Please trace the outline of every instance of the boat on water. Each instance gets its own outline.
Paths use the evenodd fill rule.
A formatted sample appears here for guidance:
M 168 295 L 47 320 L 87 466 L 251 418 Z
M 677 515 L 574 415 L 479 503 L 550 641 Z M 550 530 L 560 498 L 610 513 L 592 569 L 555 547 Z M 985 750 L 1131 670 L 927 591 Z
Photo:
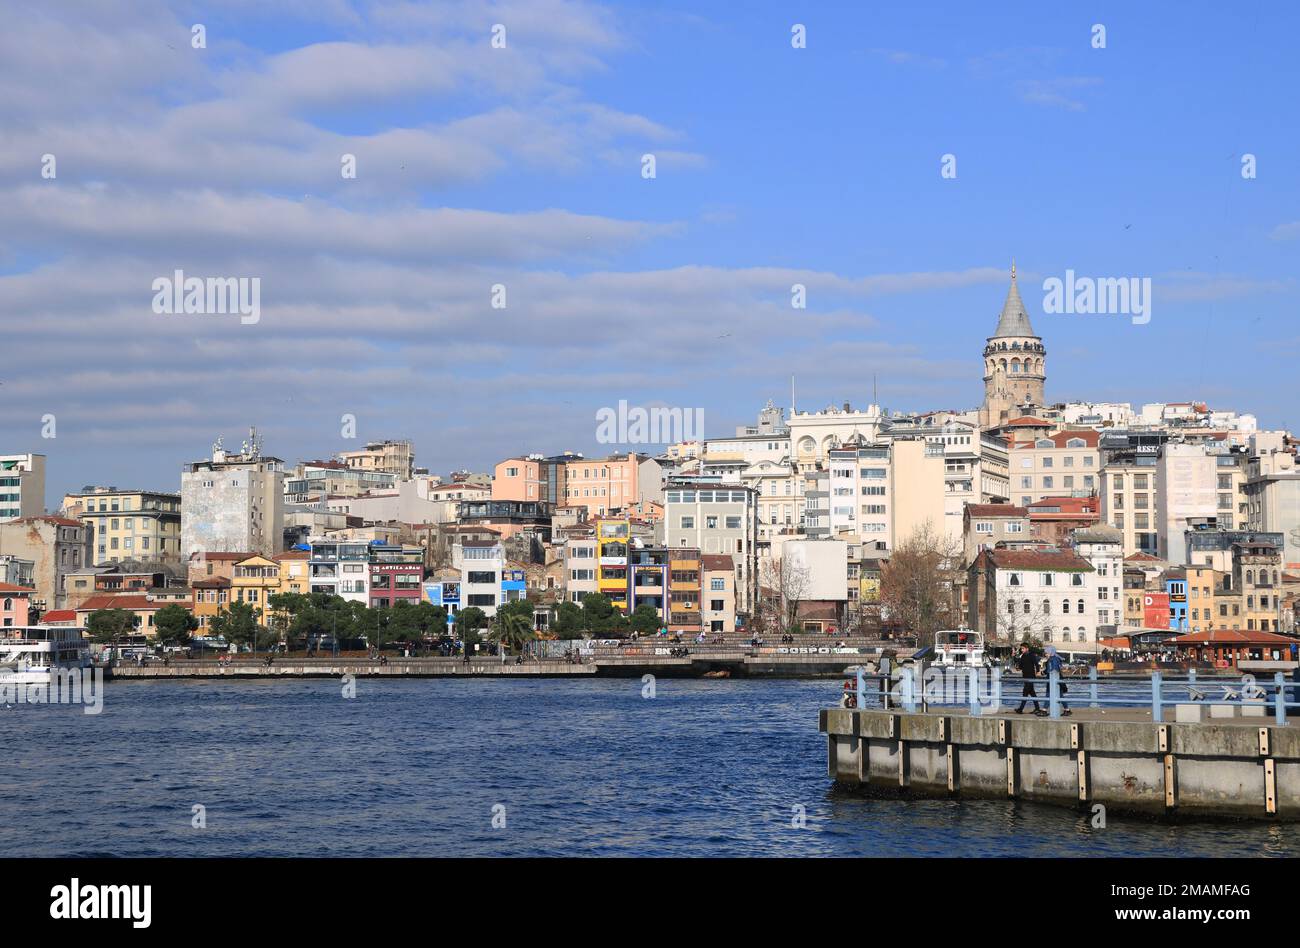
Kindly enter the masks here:
M 934 653 L 931 665 L 958 667 L 987 666 L 984 638 L 980 633 L 969 629 L 936 631 Z
M 61 671 L 90 668 L 92 664 L 90 649 L 80 627 L 35 625 L 0 628 L 0 683 L 31 685 L 48 685 L 53 683 L 55 674 Z

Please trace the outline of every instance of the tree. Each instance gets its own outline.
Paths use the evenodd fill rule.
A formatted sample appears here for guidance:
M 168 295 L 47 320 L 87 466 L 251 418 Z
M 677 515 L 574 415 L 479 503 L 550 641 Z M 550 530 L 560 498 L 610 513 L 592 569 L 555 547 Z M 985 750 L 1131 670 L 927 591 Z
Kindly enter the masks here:
M 640 603 L 634 610 L 629 621 L 631 629 L 641 635 L 654 635 L 660 626 L 660 620 L 658 610 L 652 605 L 648 603 Z
M 518 609 L 512 610 L 502 607 L 495 618 L 490 638 L 498 642 L 504 650 L 521 652 L 526 644 L 537 637 L 532 625 L 532 611 L 530 606 L 527 616 Z
M 158 641 L 165 646 L 187 646 L 193 633 L 199 626 L 197 618 L 188 610 L 178 604 L 169 604 L 158 610 L 155 616 L 155 625 Z
M 928 519 L 898 546 L 882 569 L 880 599 L 889 620 L 901 623 L 906 630 L 917 637 L 919 646 L 932 642 L 935 631 L 960 627 L 960 618 L 956 595 L 961 550 L 958 542 L 935 529 Z
M 587 593 L 582 600 L 583 629 L 597 636 L 619 636 L 628 629 L 628 621 L 606 595 L 598 593 Z
M 258 633 L 259 627 L 255 611 L 251 605 L 245 602 L 235 601 L 212 618 L 209 625 L 212 634 L 219 636 L 229 643 L 241 646 L 258 644 Z
M 488 623 L 488 618 L 481 608 L 471 606 L 460 610 L 455 617 L 455 629 L 458 636 L 464 643 L 466 654 L 470 653 L 475 645 L 481 640 L 478 631 Z
M 793 631 L 797 626 L 799 605 L 807 597 L 812 581 L 811 572 L 807 565 L 797 560 L 791 550 L 787 549 L 785 554 L 779 559 L 766 559 L 761 570 L 761 583 L 771 589 L 776 599 L 775 606 L 779 613 L 782 631 Z
M 132 612 L 121 609 L 102 609 L 91 612 L 86 621 L 86 629 L 93 641 L 101 643 L 109 642 L 134 631 L 136 619 Z
M 559 639 L 568 641 L 581 638 L 583 631 L 583 609 L 574 602 L 566 600 L 560 603 L 556 611 L 556 618 L 553 629 Z

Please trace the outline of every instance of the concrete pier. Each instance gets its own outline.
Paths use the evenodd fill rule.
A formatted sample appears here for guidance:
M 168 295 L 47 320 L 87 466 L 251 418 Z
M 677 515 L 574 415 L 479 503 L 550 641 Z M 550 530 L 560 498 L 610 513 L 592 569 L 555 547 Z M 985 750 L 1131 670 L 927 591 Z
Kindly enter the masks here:
M 820 730 L 828 736 L 828 775 L 839 785 L 898 794 L 1020 799 L 1085 808 L 1101 803 L 1111 812 L 1176 817 L 1300 820 L 1300 727 L 1275 725 L 1271 718 L 1245 717 L 1193 724 L 1155 723 L 1142 709 L 1079 710 L 1070 718 L 1057 720 L 1004 713 L 976 716 L 963 713 L 909 713 L 904 711 L 829 709 L 820 712 Z

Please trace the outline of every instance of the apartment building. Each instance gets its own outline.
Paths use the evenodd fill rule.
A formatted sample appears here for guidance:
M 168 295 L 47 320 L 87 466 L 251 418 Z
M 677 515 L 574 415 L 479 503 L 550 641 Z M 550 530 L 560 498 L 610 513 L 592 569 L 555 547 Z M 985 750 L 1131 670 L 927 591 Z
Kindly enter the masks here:
M 1031 539 L 1028 511 L 1026 507 L 1010 504 L 969 504 L 963 512 L 963 562 L 971 564 L 982 550 L 995 548 L 1000 544 L 1007 546 L 1027 543 Z
M 23 454 L 0 455 L 0 523 L 23 518 L 42 516 L 45 512 L 45 455 L 27 453 Z
M 1049 496 L 1065 496 L 1084 497 L 1097 493 L 1099 486 L 1100 456 L 1098 448 L 1099 433 L 1091 430 L 1057 432 L 1031 441 L 1010 444 L 1008 452 L 1010 499 L 1023 507 Z
M 176 563 L 181 562 L 181 495 L 176 493 L 87 486 L 80 492 L 65 495 L 63 503 L 63 514 L 72 519 L 79 519 L 91 529 L 93 537 L 93 565 L 99 565 L 131 560 Z
M 268 556 L 280 551 L 283 535 L 284 498 L 283 481 L 283 462 L 278 458 L 262 455 L 260 441 L 254 429 L 238 454 L 226 452 L 220 438 L 213 446 L 211 459 L 186 464 L 181 477 L 181 553 L 186 556 L 195 551 L 252 551 Z
M 414 605 L 420 601 L 423 576 L 423 549 L 419 547 L 407 547 L 399 545 L 372 545 L 370 549 L 369 606 L 387 608 L 404 601 Z
M 34 588 L 33 605 L 41 611 L 70 609 L 66 581 L 68 575 L 88 565 L 91 555 L 90 528 L 80 521 L 58 516 L 39 516 L 11 520 L 0 524 L 0 556 L 6 555 L 30 562 L 32 582 Z
M 1072 550 L 984 550 L 969 569 L 969 616 L 971 625 L 992 640 L 1007 643 L 1034 640 L 1057 645 L 1066 653 L 1092 653 L 1098 651 L 1096 572 L 1091 563 Z
M 380 472 L 394 475 L 400 480 L 411 480 L 415 475 L 413 444 L 408 440 L 385 440 L 368 442 L 362 450 L 341 452 L 337 455 L 338 459 L 348 467 L 359 471 Z
M 740 485 L 725 485 L 703 481 L 670 481 L 665 493 L 664 543 L 669 547 L 695 549 L 706 555 L 731 555 L 735 564 L 737 611 L 746 615 L 751 613 L 755 599 L 757 576 L 757 495 L 753 489 Z
M 1293 452 L 1279 433 L 1253 436 L 1242 488 L 1244 511 L 1242 526 L 1246 530 L 1282 533 L 1284 540 L 1283 559 L 1286 564 L 1300 564 L 1300 467 Z
M 234 564 L 230 593 L 231 602 L 239 602 L 249 605 L 253 610 L 259 624 L 267 625 L 270 614 L 269 598 L 278 592 L 280 587 L 280 567 L 276 560 L 258 554 L 254 554 Z
M 1244 453 L 1226 448 L 1170 441 L 1160 447 L 1155 470 L 1155 527 L 1157 534 L 1157 555 L 1173 563 L 1189 563 L 1188 550 L 1184 542 L 1184 534 L 1191 522 L 1211 523 L 1220 529 L 1233 530 L 1238 526 L 1237 509 L 1241 485 L 1244 481 Z
M 308 573 L 311 593 L 325 593 L 339 596 L 347 600 L 368 603 L 369 599 L 369 544 L 365 541 L 324 538 L 313 538 L 309 543 Z
M 618 511 L 626 511 L 636 503 L 664 501 L 660 464 L 648 455 L 629 453 L 593 459 L 574 457 L 566 460 L 563 466 L 564 504 L 569 505 L 585 505 L 594 516 L 601 516 Z
M 736 632 L 736 591 L 735 586 L 736 572 L 733 558 L 728 555 L 704 555 L 702 559 L 702 624 L 704 632 L 725 634 Z
M 1125 556 L 1141 553 L 1157 556 L 1159 547 L 1156 524 L 1156 467 L 1159 450 L 1169 437 L 1165 432 L 1122 432 L 1104 432 L 1099 443 L 1103 466 L 1100 475 L 1099 499 L 1101 520 L 1122 532 Z
M 395 489 L 399 481 L 398 475 L 390 472 L 351 467 L 340 461 L 325 461 L 317 460 L 300 462 L 287 472 L 284 479 L 285 502 L 289 504 L 315 504 L 332 497 L 358 497 L 374 491 L 386 491 Z
M 502 584 L 506 566 L 504 550 L 501 544 L 495 541 L 466 541 L 456 548 L 459 552 L 455 564 L 460 568 L 461 598 L 461 608 L 477 607 L 490 617 L 495 616 L 497 608 L 506 601 L 503 592 Z

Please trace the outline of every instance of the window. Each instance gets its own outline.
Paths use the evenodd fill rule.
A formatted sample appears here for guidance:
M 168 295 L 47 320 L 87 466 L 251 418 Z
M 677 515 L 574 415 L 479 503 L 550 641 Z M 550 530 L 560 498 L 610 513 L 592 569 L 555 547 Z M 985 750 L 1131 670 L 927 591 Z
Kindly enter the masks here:
M 682 529 L 694 529 L 694 516 L 682 516 L 680 523 Z
M 725 578 L 712 578 L 710 587 L 712 591 L 725 591 L 726 587 L 726 583 Z

